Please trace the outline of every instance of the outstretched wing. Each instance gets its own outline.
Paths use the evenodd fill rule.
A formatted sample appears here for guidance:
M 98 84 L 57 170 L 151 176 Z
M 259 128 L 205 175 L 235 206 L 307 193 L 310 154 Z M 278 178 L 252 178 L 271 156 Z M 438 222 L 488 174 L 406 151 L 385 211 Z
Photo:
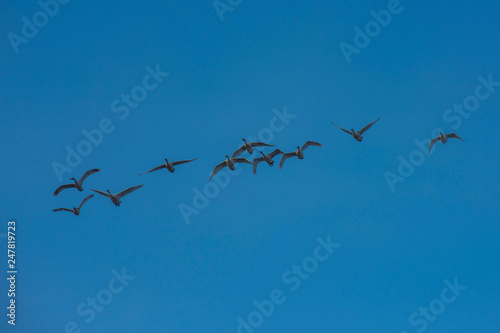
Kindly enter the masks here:
M 59 208 L 51 210 L 54 212 L 59 211 L 64 211 L 75 212 L 71 209 L 65 208 Z
M 234 158 L 236 159 L 232 159 L 234 163 L 243 163 L 252 164 L 251 162 L 244 158 Z
M 173 164 L 174 166 L 186 163 L 191 162 L 197 159 L 198 158 L 193 158 L 195 159 L 185 160 L 184 160 L 172 162 L 172 166 Z
M 84 204 L 90 199 L 95 196 L 92 194 L 83 199 L 78 208 L 78 209 L 82 209 L 81 208 L 83 205 Z
M 262 162 L 263 160 L 264 162 L 264 158 L 262 157 L 258 158 L 257 158 L 253 160 L 253 173 L 256 174 L 257 167 L 258 163 Z
M 285 153 L 280 150 L 280 149 L 276 149 L 268 155 L 272 158 L 273 158 L 278 155 L 280 154 L 284 154 Z
M 99 190 L 91 189 L 93 191 L 97 193 L 107 197 L 109 198 L 111 196 L 106 192 L 104 192 Z
M 338 128 L 351 135 L 353 134 L 349 131 L 334 124 L 332 123 L 334 122 L 331 122 L 333 126 L 337 127 Z
M 140 188 L 144 186 L 143 183 L 142 185 L 134 186 L 135 187 L 130 187 L 116 194 L 115 196 L 119 198 L 117 199 L 120 199 L 125 196 Z
M 281 159 L 279 168 L 282 169 L 284 163 L 286 159 L 287 159 L 297 156 L 295 152 L 291 153 L 283 154 L 283 155 Z
M 65 184 L 67 185 L 62 185 L 58 187 L 55 191 L 53 195 L 56 196 L 63 190 L 68 188 L 72 188 L 75 187 L 75 184 Z
M 89 176 L 95 173 L 100 171 L 100 169 L 93 169 L 86 171 L 79 181 L 80 184 L 82 184 L 85 179 Z
M 156 171 L 167 167 L 165 166 L 167 165 L 163 164 L 161 165 L 156 167 L 144 173 L 138 175 L 143 175 L 151 172 Z
M 246 146 L 244 144 L 243 146 L 239 148 L 239 149 L 234 152 L 231 158 L 232 158 L 236 157 L 240 155 L 246 150 Z
M 368 130 L 372 125 L 373 127 L 373 123 L 374 125 L 380 118 L 377 119 L 377 120 L 369 124 L 359 131 L 360 133 L 361 134 L 362 134 Z
M 322 144 L 318 143 L 319 142 L 308 141 L 302 146 L 301 150 L 303 151 L 310 146 L 313 146 L 322 147 Z
M 251 143 L 250 143 L 252 147 L 264 147 L 262 146 L 268 147 L 275 146 L 273 145 L 262 142 L 253 142 Z
M 450 134 L 446 134 L 446 137 L 449 138 L 456 138 L 461 140 L 464 141 L 464 140 L 459 137 L 456 133 L 452 133 Z
M 209 180 L 210 181 L 215 174 L 216 174 L 225 167 L 226 167 L 226 162 L 224 162 L 226 161 L 222 162 L 215 167 Z
M 432 140 L 431 141 L 429 147 L 429 149 L 428 154 L 429 154 L 432 147 L 436 142 L 440 140 L 440 137 L 438 137 Z

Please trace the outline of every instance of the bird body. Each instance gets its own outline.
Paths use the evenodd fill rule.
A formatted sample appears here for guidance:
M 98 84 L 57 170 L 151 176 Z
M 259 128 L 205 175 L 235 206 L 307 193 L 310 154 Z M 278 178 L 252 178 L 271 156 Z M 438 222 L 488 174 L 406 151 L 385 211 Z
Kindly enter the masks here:
M 112 195 L 108 188 L 107 193 L 99 190 L 91 189 L 93 191 L 104 196 L 108 197 L 115 205 L 116 206 L 120 206 L 121 201 L 120 199 L 125 196 L 138 189 L 144 186 L 142 183 L 142 185 L 134 186 L 135 187 L 130 187 L 120 192 Z
M 441 132 L 439 138 L 440 140 L 443 144 L 447 142 L 447 138 L 445 134 L 444 136 Z
M 74 187 L 78 189 L 81 193 L 83 191 L 83 187 L 81 183 L 79 183 L 76 179 L 72 177 L 72 178 L 69 179 L 74 181 Z
M 313 146 L 322 147 L 322 144 L 315 142 L 311 141 L 307 141 L 302 147 L 297 146 L 297 150 L 294 152 L 284 154 L 281 159 L 279 168 L 282 169 L 283 165 L 287 158 L 288 159 L 294 157 L 296 157 L 301 160 L 304 158 L 304 150 L 310 146 Z
M 362 142 L 363 136 L 361 135 L 374 125 L 380 118 L 377 119 L 377 120 L 369 124 L 359 131 L 354 131 L 351 127 L 351 130 L 350 131 L 340 127 L 332 123 L 332 125 L 353 136 L 353 138 L 357 140 L 358 142 Z
M 228 158 L 226 164 L 231 171 L 234 171 L 235 167 L 235 163 L 234 162 L 231 158 Z
M 166 164 L 166 169 L 172 173 L 174 173 L 175 169 L 175 168 L 174 164 L 170 162 L 166 159 L 165 158 L 166 163 L 165 166 Z
M 441 132 L 440 131 L 440 135 L 432 140 L 431 140 L 428 153 L 430 153 L 430 151 L 432 147 L 436 142 L 441 141 L 443 144 L 447 142 L 448 140 L 448 138 L 455 138 L 464 141 L 464 140 L 459 137 L 456 133 L 444 134 Z

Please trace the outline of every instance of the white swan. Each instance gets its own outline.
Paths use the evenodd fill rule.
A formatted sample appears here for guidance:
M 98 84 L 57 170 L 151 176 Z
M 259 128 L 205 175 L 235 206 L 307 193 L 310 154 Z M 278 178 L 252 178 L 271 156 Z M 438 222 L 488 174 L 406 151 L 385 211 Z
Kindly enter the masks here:
M 266 143 L 260 142 L 251 142 L 253 143 L 248 142 L 244 139 L 241 139 L 244 141 L 244 145 L 234 152 L 231 158 L 234 158 L 238 156 L 244 152 L 246 150 L 249 154 L 253 154 L 254 150 L 253 148 L 256 147 L 260 147 L 267 146 L 265 147 L 275 146 Z
M 63 208 L 52 209 L 53 212 L 60 211 L 66 211 L 73 212 L 76 216 L 80 215 L 80 210 L 84 203 L 94 196 L 93 194 L 92 194 L 83 199 L 83 200 L 78 207 L 74 207 L 73 209 Z
M 464 140 L 460 138 L 457 134 L 453 133 L 449 134 L 444 134 L 440 132 L 440 135 L 432 140 L 431 140 L 428 153 L 429 154 L 432 147 L 437 141 L 441 141 L 443 144 L 446 143 L 448 138 L 455 138 L 464 141 Z
M 333 126 L 334 126 L 353 136 L 357 141 L 361 142 L 363 138 L 362 135 L 365 132 L 374 124 L 381 118 L 378 118 L 377 120 L 369 124 L 359 131 L 356 131 L 356 132 L 352 129 L 349 131 L 336 125 L 331 122 Z
M 111 199 L 111 200 L 115 205 L 116 206 L 120 206 L 121 201 L 119 200 L 123 197 L 140 188 L 144 186 L 144 184 L 128 188 L 116 194 L 111 194 L 108 188 L 107 192 L 108 193 L 93 189 L 90 190 L 107 197 Z
M 244 158 L 231 158 L 230 159 L 228 155 L 225 156 L 227 159 L 216 166 L 213 171 L 209 180 L 210 181 L 213 177 L 216 174 L 226 166 L 232 171 L 235 169 L 235 163 L 243 163 L 252 164 L 251 162 Z
M 274 163 L 273 158 L 278 155 L 281 154 L 285 154 L 279 149 L 275 149 L 274 151 L 268 154 L 264 154 L 261 150 L 260 153 L 264 156 L 254 159 L 253 162 L 253 173 L 256 174 L 257 166 L 260 162 L 264 161 L 269 164 L 268 165 L 272 167 Z
M 303 159 L 304 157 L 304 153 L 303 155 L 304 150 L 310 146 L 315 146 L 322 147 L 322 144 L 316 142 L 308 141 L 301 147 L 297 146 L 297 151 L 290 153 L 284 154 L 281 159 L 279 168 L 282 169 L 285 160 L 293 157 L 297 157 L 299 159 Z
M 86 171 L 84 175 L 81 178 L 81 179 L 77 181 L 74 177 L 69 179 L 74 181 L 74 184 L 68 184 L 62 185 L 57 188 L 54 193 L 54 196 L 56 196 L 63 190 L 69 188 L 77 188 L 80 192 L 83 191 L 83 182 L 86 178 L 94 173 L 98 172 L 101 170 L 99 169 L 93 169 Z
M 155 171 L 165 168 L 172 173 L 175 171 L 175 166 L 178 165 L 186 163 L 191 162 L 197 159 L 196 157 L 195 159 L 185 160 L 170 162 L 166 159 L 165 158 L 166 163 L 156 167 L 144 173 L 140 174 L 141 175 L 142 175 Z

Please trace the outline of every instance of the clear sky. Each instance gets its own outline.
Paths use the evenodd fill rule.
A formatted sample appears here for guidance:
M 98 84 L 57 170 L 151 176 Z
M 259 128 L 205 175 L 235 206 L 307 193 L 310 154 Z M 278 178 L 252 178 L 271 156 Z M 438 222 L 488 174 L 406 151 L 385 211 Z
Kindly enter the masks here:
M 106 3 L 91 0 L 48 6 L 53 17 L 38 13 L 42 8 L 34 1 L 0 3 L 0 57 L 1 215 L 0 332 L 19 332 L 491 332 L 500 332 L 499 153 L 496 132 L 500 121 L 499 3 L 495 1 L 384 1 L 220 1 L 217 10 L 211 0 Z M 289 159 L 279 171 L 279 157 L 272 169 L 262 162 L 254 176 L 251 165 L 242 165 L 233 173 L 224 172 L 207 186 L 211 170 L 242 143 L 241 138 L 260 138 L 289 153 L 309 139 L 324 145 L 306 149 L 304 160 Z M 16 328 L 7 323 L 7 221 L 17 220 Z M 98 194 L 84 205 L 80 216 L 51 210 L 58 207 L 75 207 L 94 188 L 115 193 L 140 183 L 144 187 L 124 198 L 120 208 Z M 451 139 L 444 145 L 438 142 L 430 155 L 422 153 L 414 140 L 428 140 L 436 129 L 459 134 L 465 141 Z M 102 170 L 86 179 L 82 193 L 70 188 L 53 197 L 54 189 L 94 167 Z M 168 159 L 174 161 L 197 157 L 197 161 L 179 166 L 173 174 L 165 170 L 138 176 Z M 360 143 L 331 124 L 357 130 L 380 117 Z M 375 13 L 389 9 L 391 17 L 376 14 L 385 27 L 372 23 Z M 367 23 L 371 37 L 356 36 L 355 26 L 364 31 Z M 411 159 L 417 166 L 405 171 L 402 165 Z M 459 110 L 465 100 L 472 112 Z M 69 162 L 67 149 L 77 151 Z M 83 133 L 94 133 L 92 144 Z M 347 60 L 340 45 L 349 50 Z

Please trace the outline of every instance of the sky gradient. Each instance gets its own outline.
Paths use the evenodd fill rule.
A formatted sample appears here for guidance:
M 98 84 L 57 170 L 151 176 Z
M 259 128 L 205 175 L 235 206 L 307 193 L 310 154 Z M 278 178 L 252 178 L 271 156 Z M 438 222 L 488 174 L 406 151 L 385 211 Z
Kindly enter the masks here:
M 220 1 L 188 1 L 150 4 L 132 1 L 115 4 L 93 1 L 59 4 L 58 11 L 29 38 L 23 37 L 23 25 L 42 9 L 37 2 L 1 3 L 0 131 L 2 145 L 0 249 L 6 254 L 7 221 L 17 220 L 17 308 L 16 327 L 7 324 L 7 280 L 0 278 L 0 332 L 464 332 L 499 332 L 500 301 L 499 154 L 496 132 L 500 118 L 500 86 L 485 81 L 500 82 L 498 31 L 500 4 L 493 1 L 458 2 L 401 1 L 398 8 L 393 1 Z M 310 139 L 324 145 L 306 149 L 304 160 L 288 159 L 282 170 L 261 163 L 255 176 L 250 165 L 243 165 L 207 183 L 213 168 L 242 144 L 241 138 L 262 139 L 289 153 Z M 124 198 L 120 208 L 98 194 L 84 205 L 80 216 L 51 209 L 76 206 L 93 188 L 114 193 L 141 183 L 144 187 Z M 356 46 L 357 26 L 363 32 L 375 13 L 397 7 L 397 12 L 363 47 Z M 465 142 L 451 139 L 444 145 L 438 142 L 429 156 L 415 143 L 431 138 L 436 129 L 459 134 Z M 52 191 L 94 167 L 102 170 L 86 179 L 83 193 L 68 188 L 55 197 Z M 178 166 L 173 174 L 165 170 L 138 176 L 165 161 L 197 158 L 194 162 Z M 360 143 L 330 124 L 357 130 L 380 117 Z M 347 60 L 341 48 L 342 42 L 358 48 Z M 68 149 L 86 153 L 68 164 Z M 475 102 L 474 111 L 459 111 L 459 104 Z M 413 158 L 419 163 L 406 171 L 400 164 Z M 5 278 L 7 258 L 4 254 L 0 267 Z M 389 174 L 401 178 L 391 185 L 387 180 Z M 107 304 L 88 305 L 94 297 Z M 430 307 L 440 314 L 422 314 Z M 274 299 L 271 312 L 267 300 Z

